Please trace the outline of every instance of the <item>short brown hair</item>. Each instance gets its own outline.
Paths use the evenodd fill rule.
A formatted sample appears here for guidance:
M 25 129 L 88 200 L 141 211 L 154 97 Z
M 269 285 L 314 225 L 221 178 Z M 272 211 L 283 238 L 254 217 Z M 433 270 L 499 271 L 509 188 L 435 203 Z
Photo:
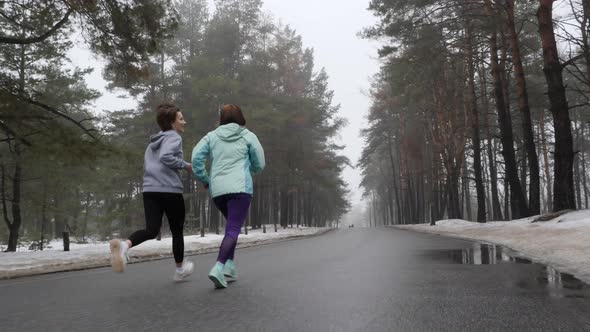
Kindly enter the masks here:
M 220 110 L 220 125 L 223 125 L 231 123 L 235 123 L 243 127 L 246 123 L 246 121 L 241 110 L 240 106 L 233 104 L 224 104 Z
M 162 131 L 172 130 L 172 124 L 176 119 L 176 113 L 180 112 L 180 110 L 175 104 L 169 103 L 162 103 L 157 108 L 157 123 Z

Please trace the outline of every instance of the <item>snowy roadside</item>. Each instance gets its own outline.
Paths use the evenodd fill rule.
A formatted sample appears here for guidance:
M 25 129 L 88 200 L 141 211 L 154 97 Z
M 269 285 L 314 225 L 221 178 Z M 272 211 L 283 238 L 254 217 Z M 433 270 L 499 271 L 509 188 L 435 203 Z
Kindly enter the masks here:
M 61 242 L 53 241 L 50 249 L 39 251 L 0 252 L 0 279 L 5 279 L 31 275 L 109 266 L 110 260 L 108 242 L 104 242 L 88 244 L 70 244 L 70 251 L 64 252 Z M 273 225 L 267 225 L 267 233 L 263 233 L 262 229 L 248 230 L 248 235 L 241 234 L 238 241 L 238 248 L 241 248 L 270 243 L 288 239 L 318 235 L 331 230 L 331 228 L 322 228 L 306 227 L 279 229 L 275 233 Z M 129 253 L 130 263 L 171 257 L 171 238 L 162 238 L 161 241 L 151 240 L 131 249 Z M 185 251 L 186 255 L 207 253 L 216 251 L 224 235 L 206 234 L 205 238 L 199 235 L 185 236 Z
M 510 221 L 479 223 L 462 220 L 445 220 L 437 221 L 435 227 L 427 224 L 411 225 L 399 225 L 393 226 L 402 229 L 430 233 L 497 244 L 502 245 L 530 257 L 533 261 L 549 265 L 562 272 L 571 274 L 587 283 L 590 283 L 590 210 L 581 210 L 568 213 L 547 221 L 532 222 L 534 217 L 527 218 Z

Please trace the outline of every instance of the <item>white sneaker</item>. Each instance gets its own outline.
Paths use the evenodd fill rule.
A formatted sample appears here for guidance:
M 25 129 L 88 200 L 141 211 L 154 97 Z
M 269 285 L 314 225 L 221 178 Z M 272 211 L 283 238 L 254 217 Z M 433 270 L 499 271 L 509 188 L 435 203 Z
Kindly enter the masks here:
M 181 281 L 185 278 L 192 274 L 194 268 L 194 264 L 189 260 L 185 260 L 182 265 L 182 272 L 175 271 L 173 278 L 174 281 L 177 282 Z
M 111 262 L 112 268 L 115 272 L 124 272 L 125 267 L 127 262 L 126 254 L 126 250 L 123 248 L 121 240 L 114 239 L 110 241 Z

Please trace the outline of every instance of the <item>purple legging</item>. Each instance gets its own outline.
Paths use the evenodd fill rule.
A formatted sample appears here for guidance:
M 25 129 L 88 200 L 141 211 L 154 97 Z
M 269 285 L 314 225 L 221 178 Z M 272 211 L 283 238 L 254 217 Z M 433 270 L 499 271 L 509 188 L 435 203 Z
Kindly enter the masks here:
M 228 259 L 233 259 L 239 233 L 242 226 L 247 217 L 248 211 L 252 197 L 252 195 L 245 193 L 234 193 L 219 196 L 213 198 L 214 203 L 226 219 L 225 235 L 220 246 L 220 249 L 217 260 L 223 264 L 225 264 Z

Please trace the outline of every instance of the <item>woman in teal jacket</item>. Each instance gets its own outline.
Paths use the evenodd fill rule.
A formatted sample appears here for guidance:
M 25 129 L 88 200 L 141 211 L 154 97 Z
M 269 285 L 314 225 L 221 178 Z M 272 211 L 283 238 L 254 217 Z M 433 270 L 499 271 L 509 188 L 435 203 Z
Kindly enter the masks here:
M 230 104 L 223 106 L 220 112 L 220 126 L 203 137 L 194 148 L 192 152 L 192 160 L 193 170 L 197 178 L 210 192 L 214 202 L 226 219 L 225 236 L 221 243 L 217 261 L 209 273 L 209 277 L 217 288 L 224 288 L 228 285 L 225 277 L 236 278 L 237 274 L 235 269 L 234 254 L 240 230 L 247 216 L 253 192 L 252 174 L 260 173 L 265 166 L 264 151 L 256 135 L 244 127 L 246 123 L 240 107 L 236 105 Z M 210 176 L 205 167 L 207 157 L 211 160 Z

